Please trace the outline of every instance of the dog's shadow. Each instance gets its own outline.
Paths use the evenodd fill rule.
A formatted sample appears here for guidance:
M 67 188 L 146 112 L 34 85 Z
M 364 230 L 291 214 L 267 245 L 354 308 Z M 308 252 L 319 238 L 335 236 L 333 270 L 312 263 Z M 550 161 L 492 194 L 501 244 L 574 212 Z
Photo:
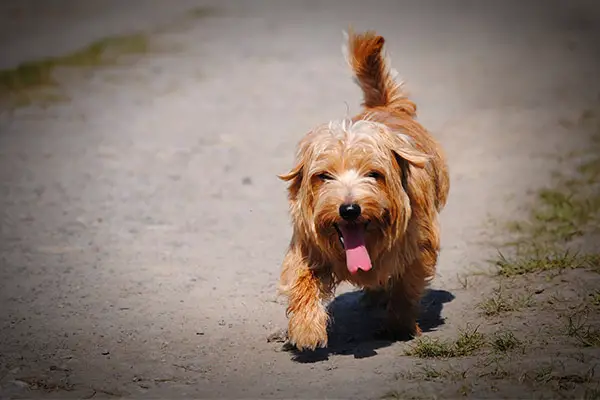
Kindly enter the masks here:
M 360 301 L 363 295 L 363 291 L 353 291 L 337 296 L 328 306 L 328 311 L 331 318 L 331 323 L 328 330 L 329 343 L 327 348 L 321 348 L 314 351 L 304 351 L 300 352 L 294 347 L 288 344 L 284 345 L 284 349 L 292 353 L 294 361 L 302 363 L 312 363 L 327 360 L 331 354 L 352 355 L 356 358 L 367 358 L 377 354 L 376 349 L 387 347 L 399 340 L 382 337 L 378 334 L 385 312 L 381 307 L 374 306 L 368 307 Z M 419 318 L 419 324 L 423 332 L 431 331 L 444 323 L 441 313 L 444 304 L 452 301 L 455 297 L 449 291 L 430 289 L 425 294 L 421 303 L 421 310 Z

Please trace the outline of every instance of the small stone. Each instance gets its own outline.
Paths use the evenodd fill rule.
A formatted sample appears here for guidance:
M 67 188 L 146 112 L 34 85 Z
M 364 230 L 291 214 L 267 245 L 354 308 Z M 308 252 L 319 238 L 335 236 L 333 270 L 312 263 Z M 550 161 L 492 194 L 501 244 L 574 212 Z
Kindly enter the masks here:
M 104 350 L 100 353 L 103 355 L 108 355 L 111 353 L 107 350 Z
M 203 336 L 204 334 L 204 332 L 200 331 L 195 333 L 197 334 L 195 335 L 199 336 Z
M 28 388 L 31 386 L 28 383 L 21 380 L 13 380 L 11 383 L 18 387 L 23 388 Z
M 544 292 L 545 289 L 543 288 L 537 288 L 534 293 L 537 294 L 542 294 L 540 293 Z

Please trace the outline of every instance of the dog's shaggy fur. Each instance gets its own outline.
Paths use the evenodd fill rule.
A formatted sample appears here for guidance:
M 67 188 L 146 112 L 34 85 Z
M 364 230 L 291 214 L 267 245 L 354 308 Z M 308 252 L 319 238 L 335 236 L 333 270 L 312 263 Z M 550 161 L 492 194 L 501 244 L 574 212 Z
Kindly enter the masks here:
M 302 139 L 298 147 L 295 167 L 279 178 L 290 182 L 288 188 L 293 234 L 281 271 L 280 291 L 288 297 L 287 314 L 289 318 L 288 340 L 300 350 L 324 347 L 328 344 L 327 327 L 329 320 L 324 301 L 330 299 L 337 284 L 345 280 L 364 289 L 366 293 L 384 299 L 387 305 L 388 319 L 385 329 L 390 333 L 414 336 L 421 333 L 417 321 L 420 299 L 427 284 L 434 277 L 440 244 L 438 214 L 445 205 L 449 189 L 449 177 L 445 158 L 440 146 L 416 120 L 416 106 L 402 90 L 402 85 L 396 82 L 382 53 L 384 38 L 373 32 L 358 34 L 349 32 L 345 49 L 347 60 L 364 95 L 363 111 L 352 118 L 317 126 Z M 350 212 L 341 209 L 348 204 L 352 205 Z

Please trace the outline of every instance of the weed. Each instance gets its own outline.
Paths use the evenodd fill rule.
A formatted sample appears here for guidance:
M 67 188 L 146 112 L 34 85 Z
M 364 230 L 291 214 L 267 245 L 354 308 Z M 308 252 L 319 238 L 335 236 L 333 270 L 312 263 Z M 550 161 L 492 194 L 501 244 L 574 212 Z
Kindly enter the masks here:
M 422 368 L 423 378 L 426 380 L 430 380 L 439 378 L 443 376 L 443 372 L 439 371 L 432 367 L 428 366 L 423 366 Z
M 457 279 L 462 289 L 464 290 L 468 289 L 469 285 L 468 278 L 469 278 L 468 275 L 465 275 L 457 274 Z
M 443 341 L 439 339 L 434 339 L 427 337 L 422 338 L 418 338 L 416 342 L 405 354 L 409 356 L 415 356 L 421 358 L 442 358 L 453 357 L 454 355 L 451 342 Z
M 580 313 L 576 313 L 567 317 L 567 323 L 566 334 L 570 337 L 576 338 L 582 347 L 600 347 L 600 331 L 587 323 L 587 315 Z
M 551 381 L 552 379 L 553 367 L 552 365 L 549 365 L 541 367 L 535 372 L 535 374 L 533 378 L 536 382 L 541 383 L 547 383 Z
M 590 265 L 594 255 L 580 255 L 569 250 L 547 252 L 537 249 L 531 254 L 527 254 L 517 255 L 509 258 L 500 252 L 498 258 L 495 263 L 497 268 L 498 275 L 508 277 L 527 274 L 536 272 L 553 271 L 560 272 L 567 269 L 572 269 L 586 267 Z
M 427 337 L 418 338 L 416 342 L 411 348 L 406 351 L 406 355 L 422 358 L 447 358 L 468 356 L 474 353 L 485 345 L 485 337 L 476 329 L 470 329 L 468 328 L 460 332 L 459 336 L 456 340 L 452 341 L 438 339 L 434 339 Z
M 504 353 L 508 351 L 512 350 L 521 345 L 521 342 L 512 332 L 509 331 L 497 334 L 496 334 L 491 342 L 491 345 L 494 350 L 499 353 Z
M 522 374 L 519 380 L 523 382 L 528 380 L 543 386 L 552 385 L 558 392 L 563 391 L 570 391 L 576 389 L 578 385 L 581 385 L 593 382 L 593 379 L 595 371 L 595 365 L 591 367 L 584 373 L 559 374 L 555 369 L 555 365 L 551 364 L 547 364 L 534 371 Z
M 480 308 L 486 316 L 495 316 L 507 312 L 516 311 L 531 304 L 531 296 L 523 296 L 515 298 L 505 295 L 501 288 L 494 291 L 494 295 L 478 304 L 478 308 Z
M 418 395 L 412 395 L 407 393 L 406 391 L 402 392 L 396 390 L 392 390 L 380 397 L 380 399 L 385 400 L 412 400 L 429 399 L 432 397 L 425 397 Z
M 428 381 L 440 379 L 462 380 L 466 378 L 467 372 L 466 370 L 454 370 L 453 368 L 445 369 L 436 369 L 435 367 L 428 365 L 423 365 L 417 373 L 412 373 L 406 377 L 413 380 L 423 380 Z
M 594 293 L 590 293 L 589 295 L 591 304 L 595 306 L 600 306 L 600 290 L 596 290 Z
M 459 387 L 458 392 L 461 396 L 465 397 L 469 395 L 472 391 L 472 388 L 470 384 L 466 383 L 464 383 Z

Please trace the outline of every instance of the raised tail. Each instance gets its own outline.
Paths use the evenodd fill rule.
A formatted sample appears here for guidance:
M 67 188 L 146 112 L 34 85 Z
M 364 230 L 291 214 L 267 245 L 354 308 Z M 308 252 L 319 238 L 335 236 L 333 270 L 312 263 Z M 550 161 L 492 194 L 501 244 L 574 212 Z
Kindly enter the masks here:
M 345 35 L 347 40 L 343 50 L 355 77 L 355 81 L 363 91 L 363 107 L 397 107 L 412 115 L 416 112 L 416 106 L 408 99 L 402 88 L 402 82 L 396 82 L 396 72 L 390 69 L 385 57 L 382 53 L 385 39 L 371 30 L 359 34 L 355 33 L 350 29 Z

